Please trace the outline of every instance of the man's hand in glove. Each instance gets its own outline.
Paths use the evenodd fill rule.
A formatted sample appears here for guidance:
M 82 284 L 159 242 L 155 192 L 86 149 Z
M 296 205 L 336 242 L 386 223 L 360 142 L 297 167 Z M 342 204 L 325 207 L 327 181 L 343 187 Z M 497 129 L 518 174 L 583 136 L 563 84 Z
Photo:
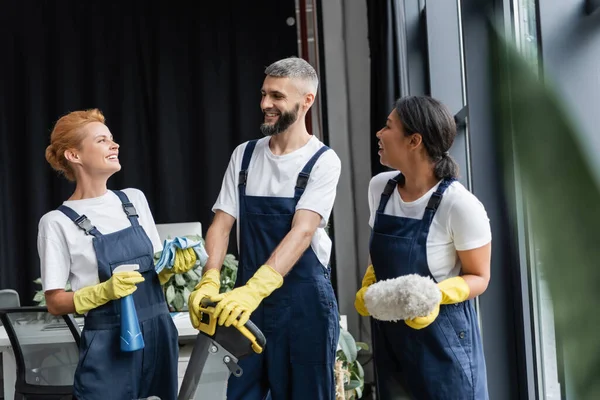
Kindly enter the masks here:
M 364 301 L 364 297 L 365 293 L 369 286 L 376 282 L 376 278 L 374 270 L 373 265 L 369 265 L 366 271 L 362 281 L 362 286 L 360 290 L 356 293 L 355 300 L 355 308 L 360 315 L 365 316 L 370 316 L 369 312 L 366 307 Z
M 137 288 L 136 284 L 145 281 L 140 273 L 136 271 L 115 272 L 109 279 L 104 282 L 91 286 L 85 287 L 75 291 L 73 298 L 76 312 L 80 314 L 84 314 L 89 311 L 109 302 L 126 296 L 132 294 Z
M 237 326 L 243 326 L 249 319 L 252 312 L 259 306 L 260 302 L 283 284 L 283 278 L 281 274 L 268 265 L 263 265 L 257 271 L 251 279 L 243 286 L 237 288 L 229 292 L 212 297 L 211 301 L 218 302 L 212 315 L 218 319 L 218 324 L 228 326 L 233 324 Z
M 429 315 L 404 321 L 410 327 L 417 330 L 422 329 L 430 325 L 438 317 L 441 304 L 454 304 L 462 302 L 468 299 L 471 290 L 465 280 L 461 276 L 450 278 L 438 283 L 438 287 L 442 293 L 441 301 Z
M 203 275 L 200 281 L 196 286 L 190 295 L 188 301 L 188 305 L 191 323 L 194 328 L 198 329 L 200 322 L 200 304 L 202 299 L 206 297 L 210 298 L 219 294 L 220 286 L 220 271 L 216 269 L 208 269 Z
M 188 248 L 186 249 L 177 249 L 175 255 L 174 263 L 172 268 L 163 268 L 159 274 L 159 280 L 162 286 L 175 274 L 181 274 L 186 272 L 193 268 L 196 263 L 197 257 L 195 252 L 193 248 Z

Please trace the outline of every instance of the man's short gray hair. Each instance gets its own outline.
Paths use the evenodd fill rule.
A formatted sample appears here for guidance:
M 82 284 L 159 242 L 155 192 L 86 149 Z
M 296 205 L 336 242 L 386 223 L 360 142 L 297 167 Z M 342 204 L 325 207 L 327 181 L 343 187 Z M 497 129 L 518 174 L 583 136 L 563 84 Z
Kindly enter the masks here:
M 265 74 L 272 77 L 284 77 L 302 80 L 308 83 L 313 91 L 315 95 L 318 87 L 318 78 L 315 70 L 308 62 L 301 58 L 295 57 L 290 57 L 274 62 L 265 69 Z

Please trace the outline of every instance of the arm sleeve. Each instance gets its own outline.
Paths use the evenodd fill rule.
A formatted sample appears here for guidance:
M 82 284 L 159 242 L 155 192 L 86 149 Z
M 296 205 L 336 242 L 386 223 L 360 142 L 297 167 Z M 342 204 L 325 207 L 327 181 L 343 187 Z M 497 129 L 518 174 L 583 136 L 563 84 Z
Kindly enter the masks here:
M 221 189 L 217 200 L 213 206 L 212 211 L 220 210 L 228 214 L 237 219 L 238 215 L 238 195 L 237 191 L 238 177 L 238 172 L 241 167 L 238 162 L 243 154 L 246 144 L 242 144 L 235 149 L 232 155 L 223 179 Z
M 53 227 L 51 223 L 42 219 L 39 226 L 37 242 L 38 254 L 40 259 L 40 263 L 42 287 L 44 291 L 59 289 L 65 289 L 70 273 L 70 266 L 71 262 L 67 245 L 62 233 L 57 227 Z
M 311 171 L 310 177 L 305 190 L 296 207 L 296 210 L 304 209 L 318 213 L 321 217 L 320 228 L 324 228 L 327 224 L 329 218 L 333 207 L 336 195 L 337 187 L 341 171 L 341 161 L 333 150 L 328 150 L 322 154 Z
M 148 203 L 147 199 L 142 191 L 136 189 L 135 192 L 138 199 L 138 203 L 139 204 L 135 205 L 139 215 L 140 215 L 140 221 L 146 233 L 152 242 L 153 248 L 154 253 L 161 252 L 163 248 L 155 223 L 153 216 Z
M 476 197 L 470 194 L 454 201 L 450 210 L 449 217 L 449 223 L 450 233 L 453 239 L 455 247 L 457 251 L 463 251 L 475 249 L 483 246 L 491 242 L 491 230 L 488 216 L 484 207 Z
M 376 176 L 371 179 L 369 184 L 368 193 L 369 216 L 369 226 L 373 229 L 378 204 L 376 203 L 375 196 L 376 191 L 375 187 L 377 186 L 376 181 L 378 181 L 377 176 Z

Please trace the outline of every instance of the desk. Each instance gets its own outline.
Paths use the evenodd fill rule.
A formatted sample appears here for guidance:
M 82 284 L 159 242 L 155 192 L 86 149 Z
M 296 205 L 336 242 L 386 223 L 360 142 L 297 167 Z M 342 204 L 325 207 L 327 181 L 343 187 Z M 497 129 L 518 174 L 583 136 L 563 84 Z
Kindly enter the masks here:
M 15 358 L 10 341 L 3 326 L 0 326 L 0 352 L 2 356 L 3 368 L 4 390 L 4 398 L 7 400 L 14 398 L 14 388 L 16 380 L 16 365 Z M 192 326 L 187 312 L 171 314 L 179 335 L 179 339 L 182 344 L 188 343 L 184 346 L 185 350 L 180 358 L 180 364 L 178 370 L 183 378 L 182 371 L 184 372 L 187 365 L 187 360 L 192 347 L 190 343 L 194 341 L 198 333 Z M 53 343 L 70 342 L 72 341 L 71 333 L 64 330 L 57 330 L 55 335 L 52 336 Z M 39 343 L 39 335 L 36 335 L 34 329 L 30 337 L 25 337 L 28 343 Z M 83 320 L 76 319 L 80 326 L 83 325 Z

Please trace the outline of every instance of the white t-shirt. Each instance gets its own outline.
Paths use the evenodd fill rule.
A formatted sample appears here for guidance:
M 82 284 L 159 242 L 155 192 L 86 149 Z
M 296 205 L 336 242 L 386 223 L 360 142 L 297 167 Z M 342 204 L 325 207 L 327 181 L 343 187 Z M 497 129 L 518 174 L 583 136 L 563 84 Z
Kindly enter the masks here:
M 309 160 L 323 145 L 314 135 L 304 146 L 290 153 L 282 155 L 274 155 L 269 148 L 270 137 L 265 137 L 258 140 L 248 167 L 248 175 L 246 185 L 246 195 L 251 196 L 286 197 L 294 197 L 295 186 L 298 175 Z M 311 247 L 322 264 L 326 266 L 329 262 L 331 251 L 331 241 L 324 229 L 327 224 L 334 202 L 341 169 L 341 163 L 335 152 L 331 149 L 324 152 L 313 166 L 307 186 L 297 205 L 296 210 L 304 209 L 314 211 L 322 217 L 321 223 L 312 238 Z M 240 145 L 234 150 L 224 177 L 221 190 L 217 200 L 212 209 L 213 211 L 222 210 L 237 219 L 239 214 L 238 183 L 246 142 Z M 239 223 L 238 225 L 238 248 L 239 246 Z
M 461 264 L 456 251 L 472 250 L 483 246 L 491 242 L 491 231 L 488 216 L 481 202 L 458 181 L 454 181 L 446 190 L 433 219 L 427 240 L 427 261 L 431 273 L 438 282 L 459 275 L 461 268 Z M 420 198 L 411 202 L 404 202 L 399 194 L 398 190 L 394 190 L 384 210 L 384 214 L 417 219 L 422 219 L 428 202 L 431 196 L 438 188 L 439 183 Z M 382 172 L 372 178 L 369 187 L 370 226 L 373 227 L 381 195 L 389 179 L 394 178 L 399 171 Z
M 54 210 L 47 213 L 41 218 L 38 228 L 38 251 L 40 259 L 42 287 L 44 291 L 65 288 L 65 284 L 69 279 L 73 291 L 99 283 L 98 266 L 96 255 L 92 242 L 93 236 L 87 235 L 68 217 L 60 211 Z M 116 194 L 109 190 L 104 195 L 94 198 L 62 202 L 80 215 L 85 214 L 101 234 L 109 234 L 129 227 L 131 224 L 124 211 L 120 200 Z M 139 189 L 122 189 L 134 206 L 139 216 L 138 220 L 153 244 L 154 252 L 162 251 L 162 245 L 150 210 L 145 196 Z

